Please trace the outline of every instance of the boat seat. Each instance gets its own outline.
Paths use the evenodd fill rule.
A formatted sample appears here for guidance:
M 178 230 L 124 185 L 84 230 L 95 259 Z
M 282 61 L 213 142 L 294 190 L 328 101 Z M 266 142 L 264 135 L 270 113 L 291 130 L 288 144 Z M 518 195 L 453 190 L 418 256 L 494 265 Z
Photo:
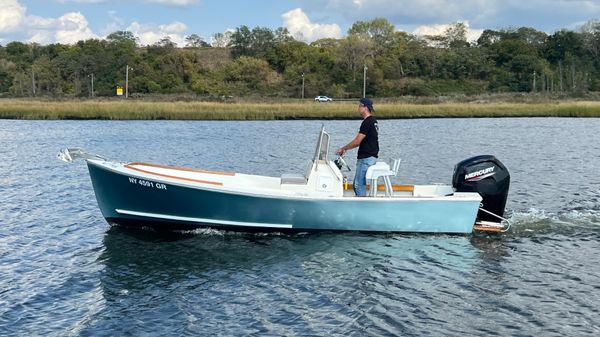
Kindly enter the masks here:
M 379 178 L 383 178 L 384 183 L 385 187 L 385 196 L 391 197 L 393 193 L 393 189 L 390 177 L 397 175 L 399 168 L 401 160 L 399 159 L 392 159 L 392 168 L 386 163 L 381 161 L 369 167 L 366 173 L 366 179 L 370 186 L 370 190 L 369 195 L 372 197 L 377 197 L 377 192 L 378 182 Z
M 293 184 L 304 185 L 308 183 L 308 177 L 309 177 L 313 167 L 313 162 L 312 160 L 308 160 L 306 165 L 305 172 L 304 174 L 290 173 L 286 173 L 281 175 L 281 184 Z
M 305 176 L 301 174 L 298 174 L 288 173 L 286 174 L 282 174 L 281 177 L 281 184 L 307 184 L 307 180 Z

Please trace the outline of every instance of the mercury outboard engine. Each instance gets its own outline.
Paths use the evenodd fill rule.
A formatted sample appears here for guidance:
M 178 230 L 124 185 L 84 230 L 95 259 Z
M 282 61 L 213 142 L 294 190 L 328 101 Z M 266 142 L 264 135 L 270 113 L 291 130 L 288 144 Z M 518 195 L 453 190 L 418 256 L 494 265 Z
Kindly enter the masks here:
M 454 171 L 452 182 L 454 189 L 458 192 L 478 192 L 482 197 L 482 208 L 502 218 L 504 213 L 510 182 L 510 175 L 507 169 L 498 159 L 491 155 L 481 155 L 464 160 L 457 164 Z M 477 220 L 480 221 L 499 222 L 499 218 L 479 209 Z

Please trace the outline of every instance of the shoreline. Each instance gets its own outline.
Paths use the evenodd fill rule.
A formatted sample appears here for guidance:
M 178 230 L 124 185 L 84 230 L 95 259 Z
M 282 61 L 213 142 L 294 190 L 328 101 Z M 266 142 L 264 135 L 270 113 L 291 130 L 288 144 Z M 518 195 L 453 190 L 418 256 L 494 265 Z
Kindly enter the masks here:
M 133 100 L 118 100 L 54 101 L 32 100 L 2 99 L 0 103 L 0 119 L 35 120 L 314 120 L 359 119 L 354 100 L 325 103 L 318 103 L 310 101 L 253 103 L 247 102 L 215 102 L 185 101 L 165 102 Z M 452 118 L 544 117 L 600 117 L 600 101 L 568 101 L 523 103 L 491 102 L 450 102 L 419 104 L 398 102 L 380 103 L 375 101 L 375 116 L 380 119 Z

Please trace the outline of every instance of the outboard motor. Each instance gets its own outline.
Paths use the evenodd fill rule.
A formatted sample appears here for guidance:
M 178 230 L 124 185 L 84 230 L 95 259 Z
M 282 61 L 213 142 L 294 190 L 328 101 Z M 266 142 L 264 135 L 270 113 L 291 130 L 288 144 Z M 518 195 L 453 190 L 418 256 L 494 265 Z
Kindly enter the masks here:
M 497 217 L 479 209 L 477 221 L 487 221 L 497 223 L 499 222 L 504 213 L 510 182 L 510 175 L 507 169 L 498 159 L 491 155 L 481 155 L 464 160 L 456 165 L 453 176 L 452 184 L 456 192 L 478 192 L 482 197 L 482 208 L 498 216 Z

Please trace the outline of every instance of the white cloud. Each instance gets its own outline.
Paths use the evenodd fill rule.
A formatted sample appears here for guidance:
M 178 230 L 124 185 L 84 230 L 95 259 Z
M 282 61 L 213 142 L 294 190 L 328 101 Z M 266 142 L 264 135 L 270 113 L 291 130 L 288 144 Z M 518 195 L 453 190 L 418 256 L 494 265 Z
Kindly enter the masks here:
M 0 0 L 0 34 L 12 32 L 20 28 L 22 22 L 24 21 L 25 17 L 26 8 L 21 5 L 17 0 Z
M 72 44 L 78 41 L 93 38 L 100 38 L 90 29 L 88 19 L 81 12 L 69 12 L 57 18 L 44 17 L 26 14 L 27 9 L 16 0 L 0 0 L 0 41 L 15 40 L 23 40 L 43 44 L 56 43 Z M 135 21 L 125 29 L 135 34 L 143 45 L 153 44 L 168 36 L 173 42 L 180 46 L 185 46 L 185 33 L 189 27 L 180 22 L 159 25 L 140 23 Z M 113 21 L 107 25 L 104 33 L 108 34 L 118 30 L 123 30 L 124 20 L 118 16 L 116 11 L 111 11 L 107 14 Z M 169 5 L 186 5 L 196 2 L 196 0 L 139 0 L 145 2 L 151 2 Z M 73 2 L 90 3 L 105 2 L 105 0 L 58 0 L 62 2 Z
M 452 24 L 436 24 L 432 25 L 423 25 L 416 28 L 412 33 L 416 35 L 422 36 L 429 35 L 444 35 L 446 31 Z M 483 29 L 473 29 L 469 27 L 469 22 L 463 22 L 467 30 L 467 41 L 471 42 L 475 41 L 480 37 L 483 32 Z
M 56 42 L 68 44 L 72 44 L 82 40 L 97 38 L 92 32 L 88 26 L 88 21 L 80 12 L 72 12 L 64 15 L 59 18 L 55 38 Z
M 87 20 L 80 12 L 71 12 L 65 14 L 57 19 L 53 18 L 47 18 L 36 16 L 27 16 L 27 22 L 25 26 L 27 38 L 28 42 L 34 42 L 42 44 L 54 43 L 73 44 L 79 41 L 99 37 L 91 31 Z
M 185 46 L 185 38 L 184 34 L 188 27 L 184 24 L 180 22 L 174 22 L 170 24 L 163 25 L 145 24 L 141 24 L 136 21 L 134 21 L 126 30 L 131 32 L 139 38 L 140 45 L 150 45 L 160 41 L 163 37 L 168 37 L 179 46 Z
M 48 18 L 32 15 L 27 15 L 27 9 L 16 0 L 0 0 L 0 38 L 8 41 L 8 37 L 19 36 L 28 41 L 46 44 L 54 42 L 67 43 L 74 43 L 80 40 L 98 37 L 89 28 L 87 19 L 80 12 L 73 12 L 67 13 L 58 18 Z
M 57 20 L 58 19 L 51 18 L 47 18 L 31 15 L 32 16 L 27 16 L 27 29 L 32 30 L 51 30 L 54 28 L 58 25 Z
M 308 42 L 311 42 L 323 38 L 337 38 L 341 37 L 341 28 L 336 24 L 326 24 L 312 23 L 302 9 L 299 8 L 291 10 L 283 14 L 282 17 L 284 21 L 283 26 L 287 28 L 294 38 Z

